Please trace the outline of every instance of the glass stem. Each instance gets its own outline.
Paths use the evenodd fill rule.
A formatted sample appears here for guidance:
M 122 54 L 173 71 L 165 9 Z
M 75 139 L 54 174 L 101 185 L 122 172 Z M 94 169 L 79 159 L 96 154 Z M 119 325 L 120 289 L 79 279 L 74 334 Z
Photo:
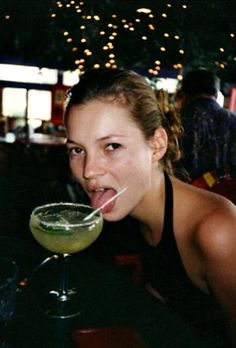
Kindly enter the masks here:
M 68 266 L 67 268 L 68 258 L 69 254 L 63 254 L 60 258 L 61 265 L 60 276 L 59 295 L 59 300 L 62 301 L 66 301 L 68 298 Z

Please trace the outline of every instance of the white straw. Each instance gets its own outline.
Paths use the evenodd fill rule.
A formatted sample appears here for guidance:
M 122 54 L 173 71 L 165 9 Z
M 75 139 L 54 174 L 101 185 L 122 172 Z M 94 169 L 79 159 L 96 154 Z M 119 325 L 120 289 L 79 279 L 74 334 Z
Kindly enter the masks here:
M 87 221 L 88 220 L 92 217 L 99 211 L 102 209 L 111 202 L 119 196 L 124 192 L 126 191 L 127 187 L 125 187 L 122 189 L 115 195 L 108 200 L 102 205 L 93 211 L 83 219 L 83 221 Z

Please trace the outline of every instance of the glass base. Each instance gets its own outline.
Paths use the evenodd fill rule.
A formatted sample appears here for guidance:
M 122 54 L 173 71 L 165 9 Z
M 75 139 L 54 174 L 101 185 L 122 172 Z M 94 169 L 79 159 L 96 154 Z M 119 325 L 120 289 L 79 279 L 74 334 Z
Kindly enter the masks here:
M 44 298 L 40 306 L 41 311 L 48 316 L 55 318 L 61 318 L 61 319 L 74 317 L 80 314 L 84 310 L 86 306 L 86 302 L 81 299 L 81 295 L 75 290 L 68 290 L 67 294 L 62 296 L 59 292 L 51 290 Z

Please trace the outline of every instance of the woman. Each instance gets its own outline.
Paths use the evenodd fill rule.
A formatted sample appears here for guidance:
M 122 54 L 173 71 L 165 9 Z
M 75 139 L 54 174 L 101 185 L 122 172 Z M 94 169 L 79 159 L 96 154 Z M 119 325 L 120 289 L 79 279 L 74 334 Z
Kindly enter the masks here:
M 143 239 L 144 261 L 147 271 L 147 288 L 155 296 L 170 304 L 195 328 L 202 334 L 206 333 L 206 325 L 211 326 L 214 334 L 219 335 L 223 328 L 221 321 L 221 309 L 226 319 L 227 327 L 232 340 L 236 340 L 236 207 L 229 201 L 222 197 L 194 187 L 178 179 L 173 164 L 179 159 L 178 138 L 181 133 L 180 123 L 173 117 L 168 119 L 160 112 L 154 92 L 145 79 L 132 71 L 95 69 L 84 74 L 77 85 L 71 89 L 65 114 L 65 123 L 67 134 L 67 144 L 71 170 L 76 180 L 80 183 L 90 199 L 93 207 L 99 207 L 122 188 L 127 186 L 127 190 L 102 211 L 105 221 L 119 221 L 128 215 L 137 221 Z M 222 333 L 224 348 L 226 340 Z

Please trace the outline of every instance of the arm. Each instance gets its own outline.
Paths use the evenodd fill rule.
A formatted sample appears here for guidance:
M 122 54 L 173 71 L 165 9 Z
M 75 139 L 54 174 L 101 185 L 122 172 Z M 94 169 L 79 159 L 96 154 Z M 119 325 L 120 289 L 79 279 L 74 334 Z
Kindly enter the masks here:
M 229 330 L 229 334 L 232 339 L 234 348 L 236 345 L 236 206 L 226 201 L 219 208 L 213 209 L 213 211 L 204 218 L 199 229 L 198 239 L 200 250 L 201 250 L 204 272 L 208 285 L 224 311 L 228 323 Z

